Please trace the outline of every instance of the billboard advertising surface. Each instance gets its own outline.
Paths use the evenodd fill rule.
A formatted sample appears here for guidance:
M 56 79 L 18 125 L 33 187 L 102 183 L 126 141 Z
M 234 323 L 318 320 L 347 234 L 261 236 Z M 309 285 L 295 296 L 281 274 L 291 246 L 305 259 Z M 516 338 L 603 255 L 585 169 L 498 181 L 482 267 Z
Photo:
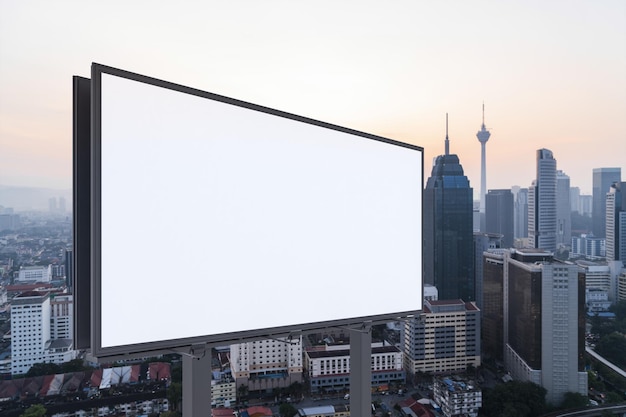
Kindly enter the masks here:
M 423 151 L 418 147 L 109 67 L 92 64 L 92 352 L 99 357 L 177 347 L 195 343 L 226 342 L 265 335 L 269 336 L 410 314 L 422 308 L 422 213 Z

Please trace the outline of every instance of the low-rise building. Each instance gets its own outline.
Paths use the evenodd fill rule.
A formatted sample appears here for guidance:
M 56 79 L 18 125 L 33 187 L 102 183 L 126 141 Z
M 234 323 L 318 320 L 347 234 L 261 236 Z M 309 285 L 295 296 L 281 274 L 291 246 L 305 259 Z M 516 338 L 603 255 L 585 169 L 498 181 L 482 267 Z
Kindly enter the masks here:
M 350 385 L 350 344 L 325 345 L 309 347 L 305 351 L 305 365 L 311 392 L 327 391 L 331 390 L 340 391 L 348 389 Z M 372 383 L 374 387 L 392 383 L 405 383 L 405 372 L 403 368 L 403 356 L 400 348 L 382 342 L 372 343 L 372 357 L 371 361 Z
M 299 417 L 349 417 L 350 415 L 349 408 L 344 405 L 325 405 L 327 406 L 322 406 L 303 408 L 297 410 Z
M 296 382 L 303 383 L 302 348 L 302 337 L 292 339 L 267 339 L 230 345 L 230 362 L 232 374 L 237 386 L 247 385 L 249 391 L 267 390 L 278 388 L 285 388 Z
M 449 417 L 461 416 L 474 417 L 478 416 L 479 409 L 482 407 L 482 391 L 471 383 L 451 378 L 435 378 L 433 385 L 433 395 L 434 399 L 439 405 L 444 416 Z
M 46 266 L 29 266 L 21 267 L 16 281 L 20 283 L 47 283 L 51 282 L 52 278 L 52 265 Z

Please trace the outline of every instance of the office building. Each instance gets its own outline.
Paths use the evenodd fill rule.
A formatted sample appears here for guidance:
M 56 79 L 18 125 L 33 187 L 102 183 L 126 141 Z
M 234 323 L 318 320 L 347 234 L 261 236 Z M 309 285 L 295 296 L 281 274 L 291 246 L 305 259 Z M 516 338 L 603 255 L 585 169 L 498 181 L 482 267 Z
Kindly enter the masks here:
M 597 289 L 608 292 L 606 293 L 610 294 L 615 285 L 613 283 L 614 279 L 613 274 L 609 265 L 605 262 L 596 262 L 584 260 L 580 260 L 575 262 L 582 270 L 582 271 L 585 276 L 585 286 L 586 290 Z M 614 297 L 610 297 L 610 299 L 614 299 Z
M 50 296 L 51 320 L 51 339 L 73 339 L 73 295 L 63 293 L 59 294 L 51 293 Z
M 440 299 L 462 299 L 467 302 L 475 300 L 473 261 L 473 191 L 456 154 L 449 154 L 449 142 L 446 122 L 445 154 L 436 157 L 432 171 L 423 194 L 424 224 L 423 236 L 424 248 L 424 282 L 437 286 Z
M 504 357 L 504 258 L 504 254 L 510 252 L 510 249 L 494 249 L 483 252 L 483 301 L 481 327 L 483 354 L 487 357 L 502 362 Z
M 592 185 L 593 189 L 592 214 L 592 231 L 595 237 L 606 237 L 606 195 L 609 191 L 612 184 L 621 181 L 621 168 L 593 168 L 593 181 Z
M 621 260 L 626 262 L 626 182 L 616 182 L 611 185 L 606 196 L 606 257 L 607 261 Z
M 21 225 L 20 215 L 7 212 L 1 212 L 8 210 L 6 209 L 0 211 L 0 232 L 5 231 L 13 231 L 19 229 Z
M 302 355 L 302 336 L 291 340 L 285 338 L 261 340 L 230 345 L 230 350 L 232 375 L 235 379 L 237 387 L 244 385 L 248 386 L 248 391 L 254 391 L 287 387 L 295 382 L 302 383 L 303 372 Z
M 582 233 L 580 237 L 572 237 L 571 244 L 570 258 L 583 257 L 591 259 L 605 258 L 606 250 L 606 238 L 596 238 L 591 235 L 583 234 Z
M 70 292 L 73 292 L 74 286 L 74 267 L 73 250 L 65 250 L 64 255 L 64 269 L 65 281 L 66 285 L 70 290 Z
M 53 338 L 52 326 L 53 312 L 51 306 L 50 294 L 29 291 L 16 296 L 11 303 L 11 336 L 12 358 L 11 371 L 12 375 L 24 374 L 36 363 L 63 363 L 75 359 L 77 352 L 72 349 L 73 345 L 72 340 L 68 338 L 60 339 Z
M 580 188 L 578 187 L 571 187 L 570 185 L 570 210 L 573 212 L 577 212 L 580 214 L 582 214 L 580 207 Z
M 587 395 L 587 374 L 584 370 L 584 336 L 585 314 L 584 297 L 585 285 L 584 274 L 577 265 L 553 260 L 550 252 L 533 249 L 524 249 L 502 254 L 503 268 L 503 285 L 504 297 L 503 314 L 504 332 L 503 336 L 505 366 L 514 379 L 533 382 L 547 389 L 546 399 L 548 403 L 556 405 L 561 403 L 566 392 L 575 392 Z
M 411 376 L 418 372 L 437 373 L 464 370 L 470 365 L 476 367 L 480 366 L 481 338 L 480 334 L 481 324 L 480 311 L 474 302 L 466 302 L 457 299 L 433 301 L 425 300 L 422 312 L 415 318 L 406 320 L 404 333 L 404 367 Z
M 490 250 L 502 248 L 502 240 L 503 236 L 501 234 L 489 233 L 474 232 L 474 263 L 475 277 L 476 299 L 476 304 L 482 312 L 484 306 L 483 297 L 484 290 L 483 285 L 484 274 L 483 273 L 483 252 Z
M 510 189 L 500 189 L 496 190 L 489 190 L 486 196 L 486 233 L 502 235 L 502 247 L 513 247 L 514 239 L 514 201 L 513 194 Z
M 464 381 L 457 378 L 438 377 L 433 380 L 433 394 L 434 400 L 441 408 L 442 413 L 446 417 L 477 417 L 479 410 L 482 406 L 482 390 L 470 382 Z
M 537 151 L 536 166 L 536 179 L 529 188 L 528 215 L 528 245 L 533 248 L 538 248 L 554 252 L 556 251 L 557 234 L 556 169 L 556 162 L 551 151 L 547 149 L 540 149 Z
M 626 301 L 626 269 L 623 269 L 619 275 L 618 277 L 617 288 L 617 300 L 620 301 Z
M 515 239 L 526 239 L 528 236 L 528 188 L 520 188 L 515 195 L 514 212 L 514 233 Z
M 325 343 L 321 345 L 312 346 L 305 349 L 305 365 L 311 392 L 314 393 L 334 390 L 339 392 L 350 388 L 350 344 L 347 340 L 344 344 L 335 344 Z M 384 386 L 393 383 L 404 384 L 406 376 L 403 367 L 403 353 L 398 347 L 381 342 L 374 342 L 371 348 L 371 363 L 372 387 Z
M 556 174 L 556 221 L 557 219 L 556 242 L 557 248 L 569 247 L 571 243 L 571 224 L 570 177 L 566 175 L 563 171 L 558 170 Z
M 580 209 L 579 213 L 585 216 L 591 217 L 592 215 L 593 197 L 592 195 L 580 195 L 579 201 L 580 203 Z

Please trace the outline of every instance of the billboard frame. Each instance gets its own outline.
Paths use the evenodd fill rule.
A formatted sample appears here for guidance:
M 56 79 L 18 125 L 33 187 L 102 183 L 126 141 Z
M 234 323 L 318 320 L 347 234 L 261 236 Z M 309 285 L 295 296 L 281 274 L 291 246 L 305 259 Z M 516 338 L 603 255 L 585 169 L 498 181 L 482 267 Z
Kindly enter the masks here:
M 364 323 L 373 324 L 386 322 L 416 315 L 421 310 L 422 302 L 421 297 L 416 297 L 416 309 L 388 313 L 290 325 L 261 329 L 239 331 L 209 335 L 102 347 L 102 282 L 101 269 L 102 265 L 101 250 L 101 212 L 102 128 L 102 73 L 211 100 L 331 130 L 410 149 L 419 152 L 421 156 L 420 200 L 422 202 L 424 165 L 423 148 L 418 146 L 308 118 L 177 84 L 99 64 L 93 62 L 91 77 L 91 157 L 90 206 L 91 210 L 90 227 L 91 254 L 90 305 L 90 342 L 91 354 L 94 358 L 103 359 L 138 357 L 187 349 L 198 345 L 215 346 L 271 338 L 286 337 L 290 335 L 313 332 L 332 327 L 350 328 Z M 423 279 L 421 275 L 415 279 L 422 287 L 420 294 L 423 294 Z M 422 266 L 422 252 L 417 256 Z M 78 201 L 85 199 L 83 194 L 78 196 Z M 84 111 L 78 115 L 84 119 Z M 420 227 L 424 221 L 420 218 Z M 82 321 L 77 316 L 77 323 Z M 420 231 L 420 245 L 422 237 Z

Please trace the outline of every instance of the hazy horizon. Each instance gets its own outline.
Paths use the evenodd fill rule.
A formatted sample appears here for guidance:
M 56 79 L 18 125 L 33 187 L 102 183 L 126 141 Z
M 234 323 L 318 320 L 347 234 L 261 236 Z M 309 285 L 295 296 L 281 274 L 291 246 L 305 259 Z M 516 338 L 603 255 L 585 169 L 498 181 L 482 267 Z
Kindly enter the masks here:
M 450 152 L 458 155 L 477 199 L 480 188 L 480 145 L 475 135 L 481 127 L 483 101 L 485 105 L 485 123 L 492 135 L 487 144 L 487 189 L 529 187 L 535 175 L 535 150 L 545 147 L 553 151 L 559 168 L 571 177 L 571 187 L 580 187 L 582 194 L 591 194 L 592 169 L 618 166 L 626 173 L 626 3 L 620 0 L 492 3 L 487 1 L 426 3 L 407 1 L 382 4 L 369 1 L 268 2 L 235 1 L 224 4 L 192 2 L 181 5 L 113 1 L 103 4 L 33 1 L 0 3 L 0 175 L 1 185 L 72 189 L 72 75 L 90 76 L 90 63 L 96 62 L 424 147 L 425 161 L 424 177 L 429 178 L 433 158 L 444 152 L 445 114 L 449 114 Z

